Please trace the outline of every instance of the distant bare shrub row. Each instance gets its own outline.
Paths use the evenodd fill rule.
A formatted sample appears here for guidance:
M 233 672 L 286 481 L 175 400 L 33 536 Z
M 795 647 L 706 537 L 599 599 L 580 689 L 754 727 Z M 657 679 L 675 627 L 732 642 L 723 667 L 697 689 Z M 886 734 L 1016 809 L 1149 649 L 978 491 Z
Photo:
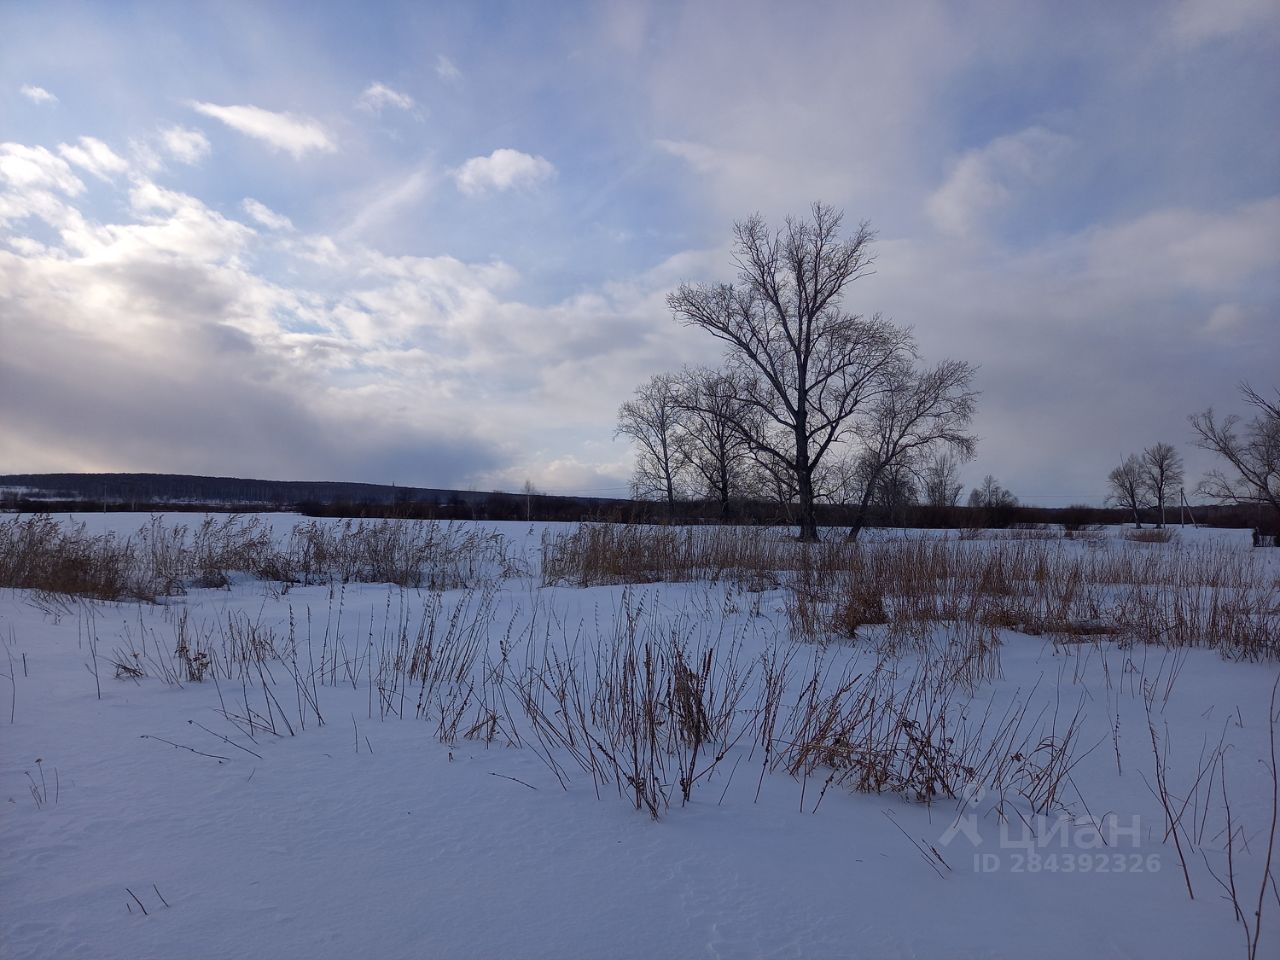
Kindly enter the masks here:
M 269 524 L 255 516 L 210 517 L 195 525 L 170 525 L 157 517 L 134 534 L 90 533 L 85 523 L 63 523 L 45 514 L 0 522 L 0 586 L 112 600 L 152 599 L 183 592 L 190 587 L 225 587 L 235 575 L 302 584 L 341 582 L 387 582 L 403 586 L 445 589 L 472 585 L 487 577 L 509 573 L 512 561 L 500 535 L 468 525 L 419 521 L 349 520 L 338 523 L 307 522 L 295 525 L 285 536 L 275 536 Z

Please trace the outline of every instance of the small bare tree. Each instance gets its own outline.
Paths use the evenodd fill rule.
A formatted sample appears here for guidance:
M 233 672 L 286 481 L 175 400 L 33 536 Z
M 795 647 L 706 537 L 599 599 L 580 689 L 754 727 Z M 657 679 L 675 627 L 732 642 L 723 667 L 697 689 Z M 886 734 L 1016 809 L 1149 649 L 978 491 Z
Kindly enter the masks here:
M 742 392 L 732 372 L 697 368 L 683 370 L 678 383 L 678 401 L 685 412 L 684 422 L 689 465 L 702 487 L 719 505 L 722 518 L 729 516 L 731 500 L 745 493 L 747 467 L 752 455 L 752 439 L 759 431 L 758 412 L 748 407 L 740 398 Z
M 1018 506 L 1018 498 L 997 482 L 993 475 L 986 475 L 979 487 L 972 490 L 968 499 L 968 507 L 990 510 L 1006 509 Z
M 1247 383 L 1241 383 L 1240 389 L 1245 402 L 1256 411 L 1253 419 L 1244 424 L 1238 415 L 1230 415 L 1218 421 L 1212 408 L 1190 417 L 1190 423 L 1197 436 L 1196 445 L 1222 456 L 1230 465 L 1231 473 L 1213 470 L 1198 484 L 1197 493 L 1223 503 L 1252 504 L 1270 508 L 1273 522 L 1280 531 L 1280 390 L 1276 390 L 1276 399 L 1265 398 Z
M 675 377 L 660 373 L 636 389 L 634 398 L 620 406 L 615 436 L 629 436 L 637 445 L 636 464 L 632 482 L 633 494 L 640 499 L 664 499 L 670 508 L 675 503 L 683 474 L 688 462 L 688 454 L 683 432 L 684 407 L 680 404 Z
M 1108 476 L 1108 502 L 1132 512 L 1136 529 L 1142 529 L 1140 511 L 1149 505 L 1148 490 L 1143 461 L 1136 455 L 1130 454 L 1121 464 L 1112 470 Z
M 865 222 L 849 237 L 841 238 L 842 213 L 829 206 L 815 202 L 807 219 L 788 218 L 782 230 L 772 231 L 759 214 L 735 225 L 734 262 L 738 269 L 738 285 L 682 285 L 668 297 L 668 305 L 677 321 L 704 329 L 727 345 L 726 360 L 738 375 L 736 400 L 773 426 L 752 438 L 757 455 L 773 462 L 774 471 L 794 476 L 801 540 L 817 541 L 814 476 L 827 453 L 849 431 L 849 420 L 885 388 L 886 377 L 911 354 L 911 335 L 877 316 L 868 319 L 843 311 L 841 304 L 847 286 L 870 272 L 872 232 Z
M 867 473 L 862 497 L 849 534 L 849 539 L 857 539 L 882 476 L 892 475 L 896 486 L 901 487 L 907 475 L 917 473 L 926 454 L 943 447 L 966 460 L 973 456 L 977 439 L 967 432 L 976 406 L 977 394 L 971 387 L 975 370 L 968 363 L 948 360 L 931 369 L 919 371 L 904 367 L 889 373 L 886 386 L 855 430 L 866 446 L 862 462 Z
M 949 449 L 931 451 L 920 470 L 920 480 L 923 502 L 932 507 L 952 507 L 958 505 L 963 487 L 959 477 L 960 458 Z
M 842 502 L 849 502 L 857 507 L 855 526 L 850 532 L 849 537 L 854 540 L 862 527 L 864 518 L 874 510 L 880 523 L 893 526 L 904 523 L 907 508 L 920 502 L 916 476 L 904 460 L 884 465 L 874 451 L 866 448 L 843 480 L 842 487 L 853 490 L 853 496 L 841 496 Z
M 1161 442 L 1144 449 L 1141 459 L 1143 478 L 1152 504 L 1158 511 L 1157 527 L 1163 528 L 1166 520 L 1166 507 L 1174 491 L 1180 488 L 1183 481 L 1183 460 L 1172 445 Z

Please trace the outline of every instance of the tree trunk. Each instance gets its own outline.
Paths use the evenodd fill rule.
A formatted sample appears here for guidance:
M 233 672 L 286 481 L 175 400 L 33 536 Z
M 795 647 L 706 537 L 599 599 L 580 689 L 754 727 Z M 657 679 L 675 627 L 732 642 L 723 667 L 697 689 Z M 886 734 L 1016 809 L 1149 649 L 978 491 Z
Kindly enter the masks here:
M 807 468 L 802 472 L 798 471 L 799 517 L 799 539 L 803 542 L 819 542 L 819 537 L 812 481 L 812 470 Z
M 730 508 L 729 504 L 730 498 L 730 482 L 724 443 L 722 439 L 717 445 L 718 455 L 718 461 L 716 465 L 715 488 L 720 507 L 720 517 L 723 522 L 729 518 Z
M 866 517 L 872 493 L 874 480 L 868 484 L 863 496 L 851 527 L 847 536 L 848 541 L 856 541 L 865 525 Z
M 813 480 L 814 464 L 810 461 L 808 445 L 806 399 L 803 388 L 799 393 L 794 427 L 795 447 L 795 469 L 799 501 L 799 539 L 803 542 L 819 542 L 819 537 L 814 501 Z M 804 371 L 801 364 L 802 380 Z
M 799 504 L 799 539 L 803 542 L 817 542 L 819 538 L 814 502 L 813 481 L 813 465 L 809 462 L 807 446 L 802 430 L 796 430 L 797 444 L 795 464 L 796 487 Z

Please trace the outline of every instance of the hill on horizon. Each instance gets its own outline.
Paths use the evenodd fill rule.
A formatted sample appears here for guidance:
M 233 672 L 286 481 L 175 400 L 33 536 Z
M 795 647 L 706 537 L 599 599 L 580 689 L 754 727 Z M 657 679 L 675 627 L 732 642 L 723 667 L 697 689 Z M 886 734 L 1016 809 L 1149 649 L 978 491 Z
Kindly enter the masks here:
M 33 473 L 0 475 L 0 491 L 40 500 L 87 500 L 106 503 L 155 502 L 249 504 L 281 507 L 311 502 L 324 504 L 347 502 L 384 505 L 406 503 L 430 504 L 471 503 L 481 501 L 492 494 L 485 492 L 341 481 L 296 481 L 154 473 Z

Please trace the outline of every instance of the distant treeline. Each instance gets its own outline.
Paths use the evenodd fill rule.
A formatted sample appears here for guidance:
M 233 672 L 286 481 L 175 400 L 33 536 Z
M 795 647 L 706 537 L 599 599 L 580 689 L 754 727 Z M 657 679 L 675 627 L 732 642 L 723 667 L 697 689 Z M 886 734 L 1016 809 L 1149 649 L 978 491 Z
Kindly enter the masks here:
M 398 487 L 371 484 L 270 481 L 149 474 L 46 474 L 0 476 L 0 508 L 21 513 L 52 512 L 205 512 L 294 511 L 313 517 L 329 517 L 642 523 L 788 525 L 797 522 L 792 506 L 775 502 L 736 501 L 723 514 L 718 503 L 700 501 L 664 502 Z M 998 528 L 1060 524 L 1070 529 L 1132 522 L 1132 514 L 1124 510 L 1085 506 L 1051 507 L 1013 506 L 991 507 L 900 505 L 889 511 L 872 509 L 871 526 L 945 529 Z M 1257 528 L 1260 517 L 1252 507 L 1198 505 L 1192 511 L 1198 524 L 1218 527 Z M 831 528 L 852 525 L 857 505 L 818 504 L 818 523 Z M 1180 510 L 1170 509 L 1166 520 L 1172 525 L 1180 521 Z M 1153 510 L 1143 521 L 1155 522 Z
M 308 516 L 464 520 L 508 520 L 635 523 L 792 525 L 796 518 L 787 505 L 770 502 L 739 502 L 731 504 L 728 514 L 722 517 L 718 503 L 702 501 L 679 501 L 670 507 L 664 502 L 625 500 L 597 500 L 588 502 L 577 498 L 536 495 L 494 493 L 469 502 L 378 504 L 343 502 L 297 504 L 298 511 Z M 912 505 L 896 508 L 891 516 L 872 507 L 873 526 L 936 529 L 1033 527 L 1054 524 L 1077 530 L 1099 525 L 1132 523 L 1132 514 L 1124 510 L 1076 506 L 1058 508 L 1022 506 L 987 508 Z M 1193 519 L 1201 525 L 1230 528 L 1252 528 L 1257 524 L 1255 511 L 1241 507 L 1195 506 Z M 828 527 L 849 527 L 854 521 L 858 505 L 818 504 L 818 524 Z M 1170 511 L 1166 521 L 1171 525 L 1179 523 L 1178 511 Z

